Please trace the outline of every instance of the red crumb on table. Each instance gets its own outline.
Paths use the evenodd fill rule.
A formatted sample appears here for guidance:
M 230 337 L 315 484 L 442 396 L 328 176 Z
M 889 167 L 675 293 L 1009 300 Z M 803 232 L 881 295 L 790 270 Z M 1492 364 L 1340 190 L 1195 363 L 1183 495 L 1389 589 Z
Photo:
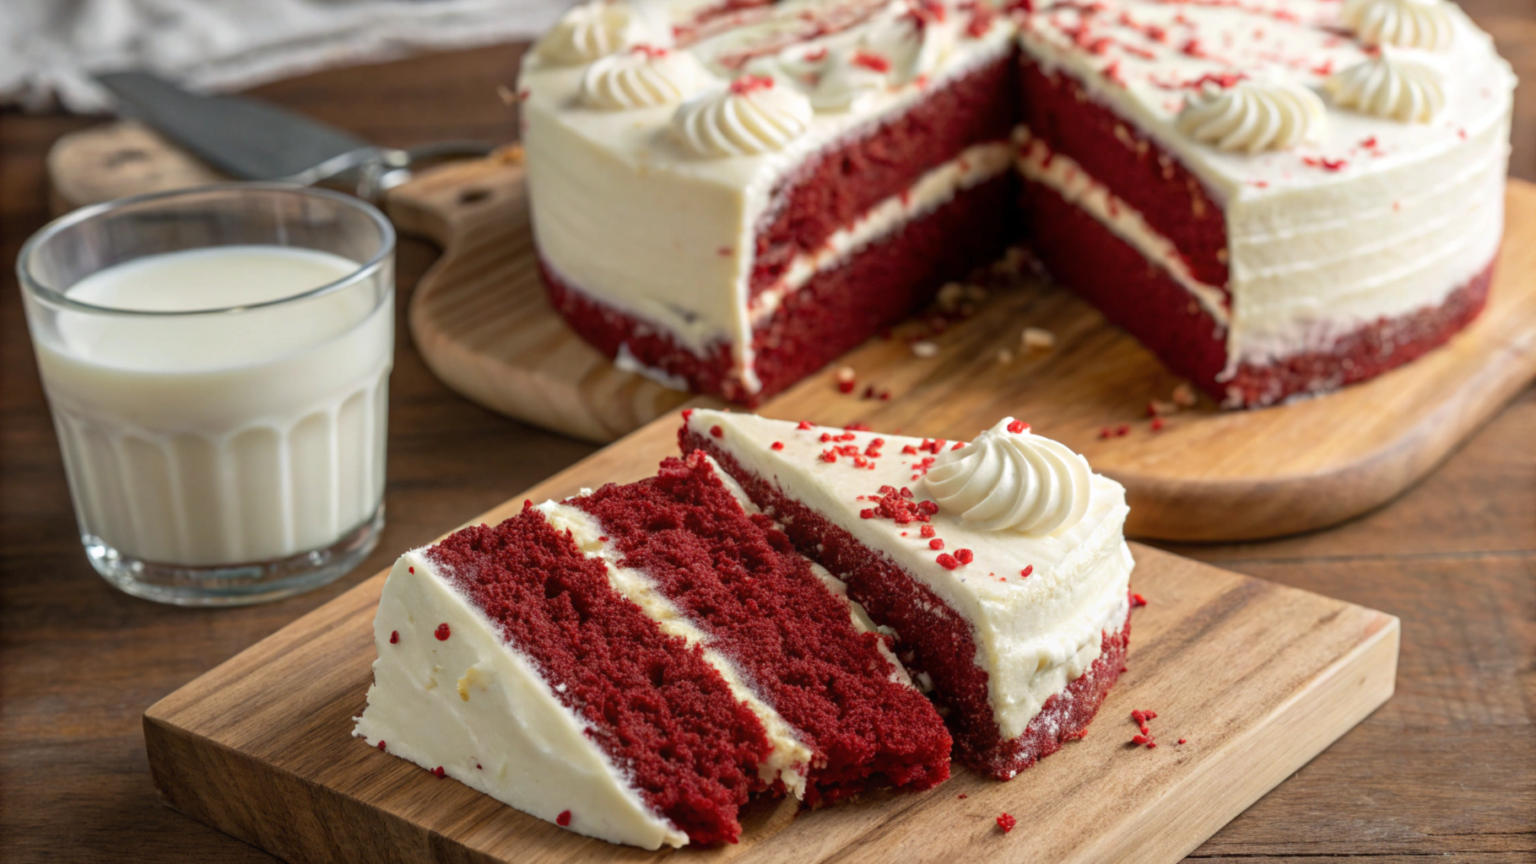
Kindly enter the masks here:
M 846 394 L 852 393 L 855 387 L 855 381 L 851 380 L 837 382 L 839 392 Z
M 562 827 L 568 827 L 571 823 L 572 815 L 570 810 L 564 810 L 557 816 L 556 821 L 557 824 Z
M 957 797 L 957 799 L 965 799 L 969 796 L 965 793 L 960 793 Z
M 445 641 L 450 638 L 451 632 L 449 625 L 445 622 L 444 623 L 440 623 L 434 632 L 434 636 L 440 641 Z
M 1187 743 L 1187 738 L 1180 738 L 1177 742 L 1178 744 L 1182 745 Z
M 398 631 L 392 631 L 391 635 L 389 640 L 390 644 L 398 644 L 399 640 L 399 636 Z
M 1164 420 L 1160 417 L 1154 417 L 1151 422 L 1150 425 L 1151 430 L 1155 432 L 1160 431 L 1164 428 L 1165 424 Z
M 998 826 L 1004 834 L 1008 833 L 1017 825 L 1017 820 L 1010 814 L 1004 812 L 997 817 L 996 822 Z
M 386 743 L 384 739 L 380 739 L 377 744 L 377 748 L 381 751 L 386 751 Z
M 444 778 L 446 775 L 445 769 L 440 765 L 431 771 L 434 776 L 440 779 Z
M 1147 722 L 1158 717 L 1157 712 L 1150 710 L 1133 710 L 1131 713 L 1132 719 L 1138 724 L 1139 734 L 1133 736 L 1130 743 L 1134 745 L 1143 745 L 1150 749 L 1157 747 Z
M 1113 431 L 1111 427 L 1106 426 L 1101 428 L 1098 437 L 1101 439 L 1108 439 L 1113 437 Z
M 1143 607 L 1148 605 L 1147 599 L 1142 595 L 1138 593 L 1133 593 L 1131 596 L 1131 604 L 1133 608 Z
M 723 429 L 718 425 L 711 426 L 710 432 L 711 436 L 718 439 L 723 437 Z

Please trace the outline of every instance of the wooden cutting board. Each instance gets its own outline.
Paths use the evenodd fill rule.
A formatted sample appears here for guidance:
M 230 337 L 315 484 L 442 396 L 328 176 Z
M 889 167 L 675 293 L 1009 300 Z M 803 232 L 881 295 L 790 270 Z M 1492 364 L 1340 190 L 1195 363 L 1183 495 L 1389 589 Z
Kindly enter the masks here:
M 564 862 L 680 860 L 764 862 L 1177 861 L 1383 703 L 1393 693 L 1400 627 L 1393 616 L 1132 545 L 1138 563 L 1131 582 L 1150 602 L 1134 612 L 1128 671 L 1114 688 L 1086 736 L 1005 784 L 961 770 L 934 791 L 907 795 L 875 794 L 821 811 L 799 812 L 792 802 L 756 802 L 743 814 L 744 834 L 738 846 L 651 853 L 584 838 L 518 812 L 450 779 L 441 779 L 351 737 L 352 718 L 363 710 L 374 657 L 371 624 L 384 579 L 382 573 L 288 626 L 152 706 L 143 719 L 154 784 L 171 807 L 293 862 Z M 603 482 L 639 479 L 676 450 L 674 413 L 476 519 L 492 523 L 515 513 L 525 498 L 561 497 Z M 1131 710 L 1154 710 L 1155 750 L 1133 745 Z M 994 821 L 1005 811 L 1019 820 L 1006 836 Z
M 1486 312 L 1447 346 L 1397 371 L 1327 396 L 1260 411 L 1222 412 L 1207 400 L 1151 429 L 1147 403 L 1167 399 L 1179 382 L 1153 356 L 1064 288 L 1023 280 L 991 295 L 973 316 L 934 338 L 939 354 L 929 360 L 914 356 L 904 339 L 915 327 L 898 328 L 894 340 L 872 340 L 760 408 L 764 415 L 836 425 L 862 421 L 878 428 L 936 437 L 969 438 L 1009 413 L 1088 456 L 1095 468 L 1125 484 L 1132 509 L 1129 534 L 1178 541 L 1223 541 L 1266 538 L 1332 525 L 1381 505 L 1415 483 L 1536 376 L 1536 186 L 1512 179 L 1507 188 L 1507 232 Z M 403 232 L 424 234 L 444 246 L 444 254 L 418 285 L 410 302 L 409 329 L 428 366 L 449 386 L 481 405 L 524 421 L 597 442 L 613 441 L 690 398 L 619 370 L 568 329 L 546 301 L 536 269 L 520 163 L 505 158 L 443 167 L 391 192 L 386 208 Z M 78 204 L 135 191 L 208 181 L 208 169 L 140 127 L 115 123 L 62 139 L 48 160 L 55 190 L 66 203 Z M 1049 330 L 1057 341 L 1050 352 L 1024 353 L 1019 336 L 1026 325 Z M 858 373 L 854 394 L 839 394 L 832 375 L 843 364 Z M 889 402 L 859 398 L 869 385 L 892 394 Z M 1003 349 L 1016 355 L 1010 363 L 998 362 Z

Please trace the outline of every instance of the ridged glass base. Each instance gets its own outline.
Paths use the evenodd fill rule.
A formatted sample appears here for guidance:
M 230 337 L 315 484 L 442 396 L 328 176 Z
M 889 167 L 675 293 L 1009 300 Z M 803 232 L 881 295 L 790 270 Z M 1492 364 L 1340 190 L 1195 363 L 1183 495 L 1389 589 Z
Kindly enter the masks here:
M 184 606 L 237 606 L 268 602 L 308 591 L 331 582 L 355 568 L 376 546 L 384 524 L 384 509 L 382 503 L 372 516 L 328 547 L 276 560 L 206 567 L 192 567 L 149 562 L 125 556 L 96 536 L 82 535 L 82 541 L 92 566 L 111 584 L 131 595 L 163 603 Z

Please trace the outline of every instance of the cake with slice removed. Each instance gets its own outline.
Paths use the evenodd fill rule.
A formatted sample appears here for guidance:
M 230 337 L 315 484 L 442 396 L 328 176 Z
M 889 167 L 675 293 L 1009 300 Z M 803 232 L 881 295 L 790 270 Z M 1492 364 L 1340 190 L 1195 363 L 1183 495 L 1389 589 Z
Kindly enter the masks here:
M 473 526 L 401 557 L 386 582 L 375 622 L 375 680 L 354 733 L 378 748 L 460 781 L 523 811 L 589 836 L 651 848 L 737 840 L 737 810 L 753 792 L 796 794 L 810 804 L 831 802 L 871 788 L 927 789 L 947 778 L 951 741 L 943 723 L 839 581 L 802 556 L 708 457 L 696 454 L 664 462 L 658 477 L 525 508 L 497 527 Z
M 895 631 L 898 655 L 947 715 L 959 759 L 994 778 L 1007 780 L 1073 738 L 1080 738 L 1123 668 L 1129 637 L 1129 576 L 1134 563 L 1122 534 L 1127 511 L 1123 487 L 1092 472 L 1084 459 L 1059 443 L 1032 434 L 1026 424 L 1008 417 L 969 444 L 813 426 L 726 412 L 686 411 L 679 439 L 684 452 L 704 451 L 737 480 L 751 500 L 779 524 L 799 549 L 831 571 L 877 624 Z

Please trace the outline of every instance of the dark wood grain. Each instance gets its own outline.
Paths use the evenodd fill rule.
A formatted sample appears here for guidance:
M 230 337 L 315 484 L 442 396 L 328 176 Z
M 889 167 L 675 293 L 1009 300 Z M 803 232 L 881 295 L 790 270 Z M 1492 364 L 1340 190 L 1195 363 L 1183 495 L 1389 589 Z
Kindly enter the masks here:
M 80 552 L 56 443 L 39 387 L 11 265 L 21 242 L 48 218 L 42 159 L 55 138 L 98 119 L 0 113 L 0 467 L 0 861 L 270 861 L 268 856 L 158 804 L 146 765 L 141 714 L 153 702 L 372 574 L 400 549 L 425 541 L 588 454 L 593 447 L 520 425 L 460 400 L 430 377 L 409 342 L 399 344 L 392 386 L 387 528 L 380 550 L 352 576 L 315 593 L 266 607 L 228 611 L 171 610 L 119 594 L 92 572 Z M 1177 550 L 1233 569 L 1377 608 L 1403 619 L 1403 639 L 1397 698 L 1208 841 L 1195 855 L 1233 860 L 1421 859 L 1508 862 L 1536 860 L 1536 454 L 1536 391 L 1528 391 L 1404 498 L 1331 531 L 1267 543 Z M 331 71 L 258 89 L 257 94 L 390 144 L 406 145 L 443 137 L 513 138 L 516 124 L 494 96 L 494 85 L 513 78 L 517 49 L 489 48 L 359 69 Z M 1482 0 L 1464 4 L 1493 35 L 1518 72 L 1536 71 L 1536 11 L 1527 0 Z M 1511 173 L 1536 181 L 1536 89 L 1518 89 Z M 406 240 L 399 251 L 400 306 L 435 252 Z

